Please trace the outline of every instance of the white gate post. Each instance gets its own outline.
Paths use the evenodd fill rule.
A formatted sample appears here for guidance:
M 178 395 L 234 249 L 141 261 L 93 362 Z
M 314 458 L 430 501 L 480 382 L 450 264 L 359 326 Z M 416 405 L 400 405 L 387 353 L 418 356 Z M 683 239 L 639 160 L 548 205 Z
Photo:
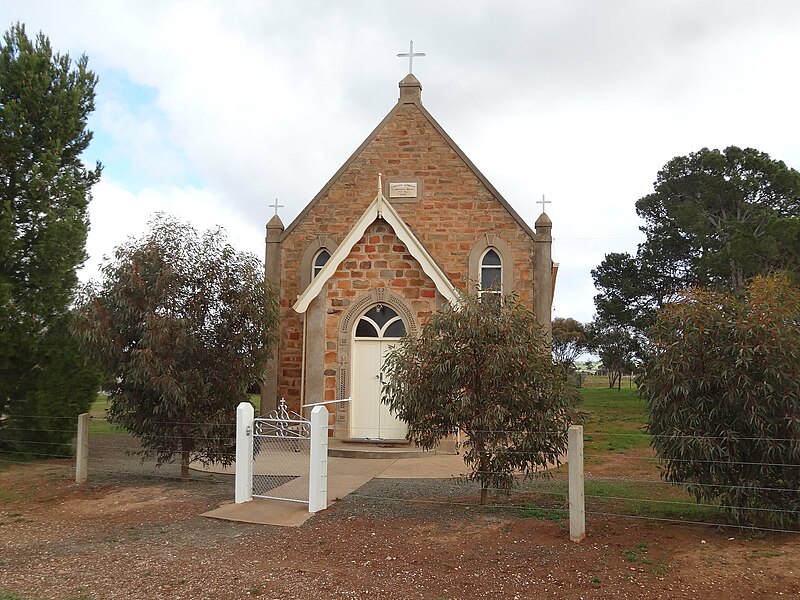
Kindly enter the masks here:
M 89 413 L 83 413 L 78 416 L 78 420 L 76 444 L 76 483 L 86 483 L 88 479 L 88 453 L 89 449 L 88 445 L 89 437 Z
M 585 537 L 585 508 L 584 485 L 584 460 L 583 427 L 578 425 L 569 426 L 568 435 L 568 461 L 569 497 L 570 539 L 575 542 L 581 542 Z
M 242 503 L 252 500 L 253 444 L 253 432 L 254 408 L 249 402 L 242 402 L 237 406 L 236 417 L 236 459 L 235 482 L 235 503 Z
M 311 435 L 310 458 L 309 487 L 309 512 L 314 513 L 327 508 L 327 466 L 328 444 L 328 412 L 325 406 L 315 406 L 311 413 Z

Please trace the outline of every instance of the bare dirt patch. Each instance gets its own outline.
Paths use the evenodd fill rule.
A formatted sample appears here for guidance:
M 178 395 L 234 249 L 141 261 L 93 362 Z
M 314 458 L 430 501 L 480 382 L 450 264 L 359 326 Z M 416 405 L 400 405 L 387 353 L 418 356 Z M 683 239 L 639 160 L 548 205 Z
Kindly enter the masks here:
M 617 518 L 590 518 L 588 538 L 581 544 L 572 544 L 562 523 L 523 517 L 518 510 L 460 505 L 475 502 L 475 491 L 445 485 L 435 480 L 376 480 L 298 528 L 246 525 L 206 519 L 197 515 L 233 497 L 230 480 L 186 482 L 143 474 L 104 477 L 83 487 L 72 483 L 70 465 L 55 463 L 17 466 L 0 474 L 0 589 L 26 598 L 81 599 L 151 598 L 234 599 L 250 597 L 312 599 L 347 598 L 427 599 L 486 598 L 694 598 L 712 595 L 715 599 L 800 597 L 800 536 L 787 534 L 748 536 L 738 530 Z

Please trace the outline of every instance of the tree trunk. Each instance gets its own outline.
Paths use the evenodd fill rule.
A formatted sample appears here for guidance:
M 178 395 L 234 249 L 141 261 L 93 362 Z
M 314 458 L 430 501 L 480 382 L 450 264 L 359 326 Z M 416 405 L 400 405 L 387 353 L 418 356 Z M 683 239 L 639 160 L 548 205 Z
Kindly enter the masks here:
M 478 453 L 480 458 L 478 463 L 479 475 L 479 480 L 481 484 L 481 489 L 480 504 L 485 505 L 487 501 L 491 475 L 489 472 L 489 459 L 484 442 L 483 440 L 476 440 L 475 445 L 475 449 Z
M 188 480 L 189 476 L 189 458 L 190 454 L 189 449 L 189 438 L 185 437 L 181 437 L 181 480 Z

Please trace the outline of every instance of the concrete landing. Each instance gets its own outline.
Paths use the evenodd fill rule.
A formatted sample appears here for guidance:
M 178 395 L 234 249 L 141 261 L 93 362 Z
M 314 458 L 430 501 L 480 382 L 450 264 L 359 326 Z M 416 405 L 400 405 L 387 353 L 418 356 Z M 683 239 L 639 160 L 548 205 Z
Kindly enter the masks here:
M 328 493 L 329 505 L 356 490 L 374 478 L 433 478 L 438 479 L 458 477 L 466 471 L 461 455 L 438 455 L 428 452 L 425 457 L 380 459 L 342 458 L 328 455 Z M 307 505 L 283 501 L 260 499 L 254 499 L 243 504 L 227 503 L 201 515 L 206 517 L 248 523 L 295 527 L 301 525 L 313 515 L 307 512 Z M 235 474 L 235 465 L 225 468 L 213 468 L 214 472 L 231 474 Z M 273 490 L 276 495 L 280 495 L 280 487 Z
M 328 448 L 328 456 L 340 458 L 382 459 L 419 458 L 433 453 L 424 451 L 420 448 L 403 441 L 393 442 L 369 441 L 352 441 L 330 438 Z

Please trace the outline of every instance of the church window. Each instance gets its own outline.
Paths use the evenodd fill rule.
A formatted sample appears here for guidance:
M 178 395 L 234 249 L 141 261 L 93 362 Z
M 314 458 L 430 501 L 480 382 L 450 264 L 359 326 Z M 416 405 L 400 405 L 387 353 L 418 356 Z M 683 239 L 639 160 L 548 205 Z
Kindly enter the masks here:
M 330 253 L 327 249 L 323 248 L 316 254 L 313 261 L 312 270 L 312 279 L 318 275 L 321 271 L 332 255 Z
M 502 271 L 503 267 L 501 258 L 497 251 L 493 248 L 489 248 L 483 255 L 480 262 L 480 287 L 479 294 L 481 297 L 485 294 L 492 294 L 498 296 L 502 294 Z
M 391 308 L 385 305 L 378 304 L 366 312 L 360 319 L 356 327 L 355 336 L 359 338 L 398 338 L 406 335 L 406 329 L 401 317 Z

